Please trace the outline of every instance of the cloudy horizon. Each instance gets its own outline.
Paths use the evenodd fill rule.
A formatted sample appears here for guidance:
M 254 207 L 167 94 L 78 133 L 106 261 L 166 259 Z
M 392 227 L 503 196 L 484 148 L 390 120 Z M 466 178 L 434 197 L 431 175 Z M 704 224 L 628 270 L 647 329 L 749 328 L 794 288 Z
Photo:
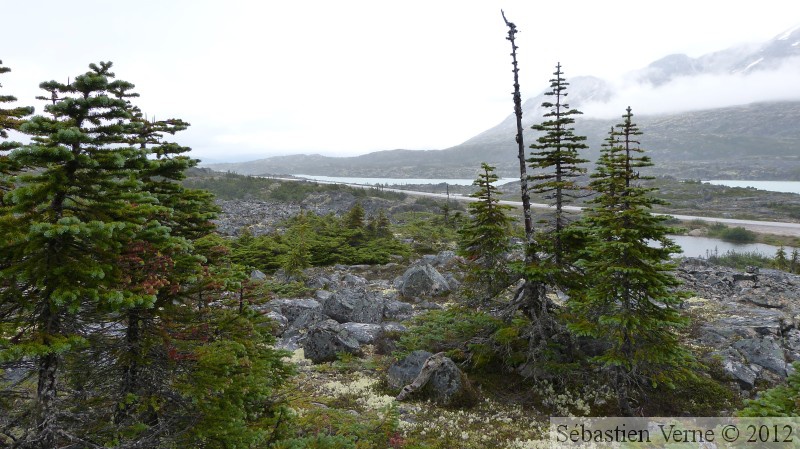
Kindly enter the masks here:
M 655 89 L 621 82 L 625 75 L 670 54 L 683 53 L 693 57 L 739 45 L 765 42 L 800 23 L 800 2 L 765 0 L 751 7 L 715 0 L 700 2 L 680 0 L 661 5 L 622 0 L 614 4 L 577 0 L 566 10 L 556 4 L 532 5 L 524 1 L 411 1 L 395 4 L 360 1 L 325 2 L 304 0 L 290 2 L 143 0 L 134 8 L 98 0 L 66 2 L 40 0 L 10 4 L 5 11 L 11 18 L 0 34 L 10 44 L 0 58 L 13 71 L 1 77 L 2 94 L 18 96 L 21 104 L 33 105 L 41 112 L 42 103 L 33 100 L 40 82 L 52 79 L 65 80 L 85 71 L 91 61 L 112 60 L 118 77 L 136 84 L 141 108 L 155 117 L 180 117 L 193 125 L 175 139 L 193 148 L 193 155 L 208 161 L 243 160 L 290 154 L 355 155 L 390 149 L 444 149 L 458 144 L 501 122 L 512 111 L 510 49 L 500 9 L 517 25 L 523 98 L 533 97 L 545 89 L 556 62 L 562 62 L 567 76 L 598 76 L 617 86 L 617 99 L 606 105 L 587 105 L 586 116 L 608 114 L 628 103 L 642 114 L 769 100 L 800 99 L 796 81 L 800 65 L 746 75 L 709 75 L 689 80 L 679 79 Z

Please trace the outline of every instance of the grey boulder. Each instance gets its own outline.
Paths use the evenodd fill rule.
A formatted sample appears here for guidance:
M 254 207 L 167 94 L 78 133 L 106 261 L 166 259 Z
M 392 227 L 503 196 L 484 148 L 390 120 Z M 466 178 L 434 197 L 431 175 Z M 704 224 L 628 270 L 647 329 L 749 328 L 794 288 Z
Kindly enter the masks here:
M 430 264 L 411 266 L 402 276 L 399 282 L 399 290 L 404 297 L 411 298 L 425 296 L 436 296 L 445 294 L 449 292 L 451 288 L 446 279 Z
M 345 353 L 356 354 L 360 353 L 360 345 L 351 332 L 334 320 L 328 319 L 312 326 L 301 340 L 300 344 L 304 351 L 305 357 L 309 359 L 314 363 L 318 363 L 335 360 L 338 353 Z

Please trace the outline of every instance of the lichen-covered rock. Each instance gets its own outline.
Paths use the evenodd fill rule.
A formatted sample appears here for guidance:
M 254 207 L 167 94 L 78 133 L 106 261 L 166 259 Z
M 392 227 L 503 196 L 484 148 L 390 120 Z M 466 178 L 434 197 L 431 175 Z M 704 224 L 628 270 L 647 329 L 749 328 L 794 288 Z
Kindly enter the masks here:
M 373 344 L 383 330 L 382 324 L 362 323 L 348 322 L 341 325 L 349 331 L 360 344 Z
M 314 363 L 318 363 L 335 360 L 338 353 L 360 354 L 360 345 L 351 332 L 334 320 L 328 319 L 312 326 L 304 337 L 300 341 L 300 346 L 304 349 L 305 357 L 309 359 Z
M 718 357 L 725 372 L 745 390 L 751 389 L 760 381 L 771 385 L 786 378 L 791 369 L 791 363 L 800 359 L 800 332 L 798 328 L 800 313 L 800 276 L 765 268 L 756 273 L 743 273 L 739 270 L 714 265 L 700 259 L 684 259 L 675 273 L 684 283 L 683 288 L 693 291 L 697 296 L 686 301 L 685 308 L 697 325 L 693 343 L 710 349 L 710 357 Z
M 445 357 L 443 353 L 434 354 L 424 351 L 415 351 L 405 358 L 392 365 L 387 374 L 387 381 L 390 387 L 401 390 L 397 400 L 405 399 L 410 395 L 431 400 L 442 406 L 455 407 L 466 407 L 474 405 L 479 397 L 466 376 L 451 359 Z
M 755 337 L 757 338 L 744 339 L 736 341 L 732 346 L 739 351 L 748 363 L 757 365 L 767 369 L 782 377 L 787 376 L 785 355 L 780 342 L 773 338 Z
M 394 300 L 388 300 L 385 304 L 383 315 L 384 319 L 392 321 L 401 321 L 412 317 L 413 313 L 413 306 L 410 304 L 405 302 Z
M 263 316 L 269 318 L 268 325 L 270 329 L 270 333 L 276 336 L 282 335 L 287 328 L 289 324 L 288 319 L 280 313 L 274 311 L 270 311 Z
M 448 293 L 451 289 L 447 281 L 434 267 L 429 264 L 423 264 L 410 267 L 402 276 L 399 282 L 399 290 L 404 297 L 411 298 L 425 296 L 436 296 Z
M 335 320 L 341 323 L 351 322 L 376 324 L 382 322 L 384 311 L 384 302 L 382 298 L 371 292 L 364 286 L 358 286 L 343 288 L 333 293 L 324 303 L 323 312 Z
M 289 325 L 285 330 L 283 335 L 286 337 L 295 336 L 304 336 L 313 326 L 330 318 L 317 309 L 313 309 L 311 310 L 307 310 L 303 312 L 292 322 Z
M 404 358 L 392 364 L 387 372 L 387 382 L 389 387 L 394 390 L 400 390 L 406 385 L 412 383 L 419 373 L 423 364 L 433 353 L 426 351 L 419 350 L 414 351 Z
M 264 308 L 279 313 L 287 318 L 290 323 L 294 322 L 303 312 L 312 310 L 321 311 L 323 306 L 317 300 L 305 298 L 307 299 L 276 299 L 265 304 Z

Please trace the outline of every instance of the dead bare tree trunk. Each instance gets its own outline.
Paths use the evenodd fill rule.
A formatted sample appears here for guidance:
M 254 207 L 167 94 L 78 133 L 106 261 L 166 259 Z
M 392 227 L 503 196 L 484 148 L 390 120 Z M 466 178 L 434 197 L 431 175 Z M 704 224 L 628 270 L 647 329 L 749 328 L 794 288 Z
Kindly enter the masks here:
M 514 23 L 508 21 L 505 16 L 502 9 L 501 13 L 505 22 L 509 29 L 507 40 L 511 41 L 512 51 L 512 62 L 514 78 L 514 88 L 513 97 L 517 131 L 516 137 L 516 141 L 518 145 L 518 157 L 520 165 L 520 182 L 526 238 L 527 245 L 530 245 L 533 240 L 533 229 L 528 184 L 527 167 L 524 142 L 523 138 L 522 119 L 521 98 L 518 72 L 519 72 L 516 54 L 515 35 L 518 31 Z
M 503 11 L 500 11 L 508 28 L 508 35 L 506 39 L 511 42 L 512 50 L 512 60 L 514 79 L 514 87 L 513 98 L 517 129 L 517 133 L 515 139 L 518 146 L 518 155 L 520 166 L 520 184 L 526 237 L 524 282 L 518 289 L 507 311 L 507 316 L 511 317 L 517 311 L 521 311 L 532 321 L 528 330 L 530 347 L 529 352 L 529 359 L 534 363 L 543 357 L 550 344 L 557 335 L 562 333 L 561 326 L 557 323 L 553 312 L 556 306 L 547 296 L 546 282 L 542 274 L 537 269 L 539 262 L 535 247 L 528 183 L 526 153 L 523 136 L 521 98 L 518 71 L 518 63 L 516 53 L 515 35 L 518 31 L 515 24 L 507 20 Z

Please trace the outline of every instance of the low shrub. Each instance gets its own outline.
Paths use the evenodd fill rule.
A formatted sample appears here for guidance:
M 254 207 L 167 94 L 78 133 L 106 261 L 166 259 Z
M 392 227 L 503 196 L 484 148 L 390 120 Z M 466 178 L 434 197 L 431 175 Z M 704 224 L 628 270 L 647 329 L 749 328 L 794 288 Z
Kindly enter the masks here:
M 746 252 L 738 252 L 730 250 L 720 256 L 716 251 L 707 253 L 707 260 L 712 263 L 717 265 L 730 267 L 742 270 L 749 266 L 763 268 L 772 266 L 772 258 L 757 251 Z

